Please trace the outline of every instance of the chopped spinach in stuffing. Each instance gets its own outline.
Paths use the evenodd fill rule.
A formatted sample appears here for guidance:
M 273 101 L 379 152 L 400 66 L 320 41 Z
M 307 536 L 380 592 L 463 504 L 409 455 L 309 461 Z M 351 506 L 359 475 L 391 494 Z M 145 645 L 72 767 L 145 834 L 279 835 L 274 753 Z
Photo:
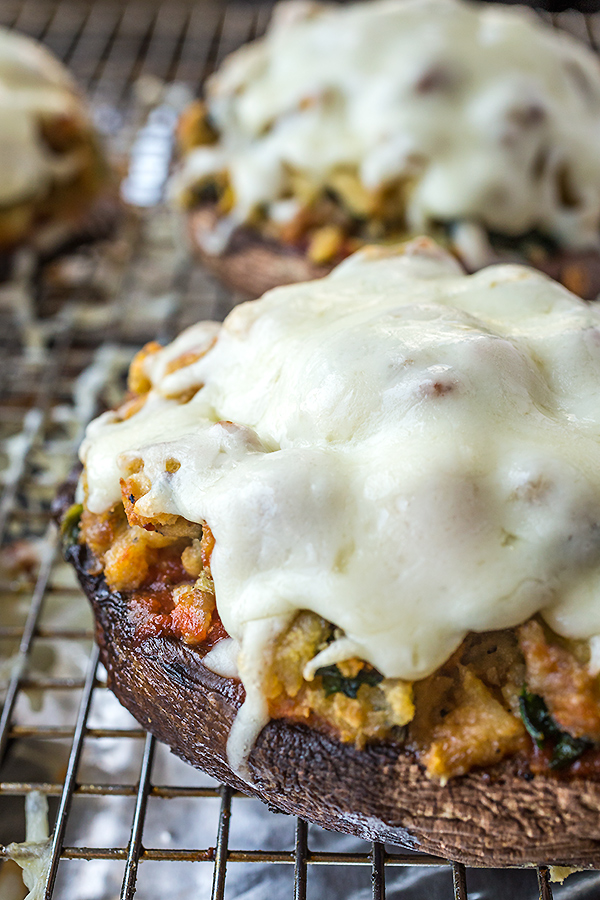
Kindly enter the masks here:
M 361 685 L 366 684 L 371 686 L 375 686 L 383 680 L 383 676 L 375 670 L 366 668 L 362 669 L 356 676 L 350 677 L 343 676 L 337 665 L 332 665 L 320 668 L 316 671 L 316 675 L 321 676 L 325 695 L 328 697 L 336 693 L 341 693 L 350 698 L 355 699 Z
M 531 693 L 524 687 L 519 699 L 521 717 L 528 732 L 539 748 L 543 747 L 548 740 L 552 745 L 552 755 L 549 766 L 553 769 L 559 769 L 568 765 L 580 757 L 583 752 L 592 746 L 591 741 L 581 738 L 575 738 L 560 728 L 549 712 L 544 700 L 541 696 Z
M 77 543 L 79 539 L 80 521 L 83 510 L 82 504 L 72 504 L 66 512 L 61 522 L 60 532 L 62 543 L 64 553 L 73 545 Z

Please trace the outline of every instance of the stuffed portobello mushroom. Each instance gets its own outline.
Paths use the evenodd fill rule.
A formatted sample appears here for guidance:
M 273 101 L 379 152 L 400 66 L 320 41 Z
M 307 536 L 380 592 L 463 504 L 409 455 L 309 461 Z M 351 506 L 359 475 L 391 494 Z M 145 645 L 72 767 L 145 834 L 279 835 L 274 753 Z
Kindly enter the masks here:
M 476 864 L 543 863 L 583 866 L 598 864 L 600 831 L 600 311 L 533 269 L 503 264 L 466 276 L 452 256 L 425 238 L 394 249 L 364 248 L 321 280 L 279 288 L 234 309 L 222 325 L 205 321 L 184 331 L 170 346 L 148 345 L 133 360 L 125 403 L 90 423 L 81 451 L 82 475 L 60 497 L 64 547 L 93 606 L 102 656 L 113 691 L 136 718 L 184 759 L 248 793 L 309 820 L 371 839 L 387 840 Z
M 279 3 L 266 36 L 233 52 L 207 82 L 204 95 L 183 114 L 179 128 L 181 162 L 172 184 L 174 203 L 187 212 L 191 242 L 208 267 L 243 294 L 257 296 L 272 286 L 320 276 L 365 243 L 397 241 L 426 232 L 445 244 L 471 271 L 497 261 L 526 262 L 548 272 L 578 294 L 593 299 L 600 290 L 600 161 L 596 150 L 600 134 L 600 63 L 595 53 L 567 33 L 558 32 L 525 9 L 457 0 L 379 0 L 357 4 Z
M 31 246 L 41 254 L 51 253 L 67 243 L 81 241 L 105 234 L 115 223 L 119 210 L 116 185 L 106 161 L 86 103 L 74 83 L 68 71 L 51 52 L 35 40 L 0 27 L 0 265 L 6 266 L 15 250 L 23 246 Z

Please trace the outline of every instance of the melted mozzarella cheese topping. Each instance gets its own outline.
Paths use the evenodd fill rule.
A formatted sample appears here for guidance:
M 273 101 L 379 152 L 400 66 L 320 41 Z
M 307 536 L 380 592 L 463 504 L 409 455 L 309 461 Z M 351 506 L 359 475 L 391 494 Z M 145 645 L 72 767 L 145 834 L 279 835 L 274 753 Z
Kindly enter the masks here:
M 77 153 L 57 154 L 42 138 L 40 120 L 64 116 L 74 116 L 81 121 L 86 121 L 85 109 L 68 72 L 60 62 L 39 43 L 22 35 L 0 27 L 0 206 L 10 206 L 44 194 L 54 182 L 67 180 L 79 170 L 80 162 Z
M 371 191 L 398 179 L 408 181 L 406 223 L 409 230 L 424 231 L 434 222 L 472 219 L 500 233 L 517 235 L 538 227 L 569 246 L 598 245 L 600 216 L 600 65 L 594 53 L 569 35 L 555 31 L 528 12 L 489 4 L 471 4 L 458 0 L 377 0 L 344 7 L 292 2 L 281 5 L 267 36 L 233 53 L 208 83 L 207 98 L 210 115 L 221 137 L 218 145 L 192 150 L 173 186 L 176 195 L 211 173 L 229 172 L 235 199 L 233 221 L 246 221 L 260 206 L 276 221 L 292 217 L 299 207 L 290 201 L 290 171 L 303 173 L 318 187 L 336 170 L 357 169 L 363 185 Z
M 89 509 L 99 514 L 120 500 L 120 478 L 142 462 L 152 487 L 135 505 L 142 516 L 180 515 L 193 522 L 207 522 L 216 540 L 211 563 L 219 612 L 228 634 L 240 644 L 239 670 L 249 698 L 236 727 L 234 759 L 239 765 L 267 716 L 260 685 L 269 643 L 299 610 L 310 609 L 342 629 L 344 635 L 327 650 L 327 664 L 357 655 L 388 677 L 418 680 L 438 668 L 469 633 L 511 627 L 540 612 L 560 635 L 583 639 L 600 633 L 600 306 L 586 304 L 541 274 L 520 266 L 495 266 L 465 277 L 453 259 L 424 239 L 400 252 L 365 250 L 350 258 L 324 280 L 279 288 L 234 309 L 222 325 L 199 323 L 145 362 L 153 387 L 143 408 L 124 422 L 108 411 L 89 426 L 80 456 L 86 465 Z M 184 354 L 202 354 L 198 360 L 174 371 L 169 364 Z M 189 403 L 176 398 L 198 388 Z

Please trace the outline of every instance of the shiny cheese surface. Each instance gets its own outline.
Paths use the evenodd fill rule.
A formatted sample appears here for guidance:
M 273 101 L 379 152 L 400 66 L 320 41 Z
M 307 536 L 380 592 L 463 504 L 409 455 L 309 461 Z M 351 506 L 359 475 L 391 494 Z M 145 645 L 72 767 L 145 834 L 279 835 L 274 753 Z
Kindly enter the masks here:
M 458 0 L 375 0 L 341 6 L 289 1 L 279 4 L 267 36 L 232 53 L 208 83 L 207 98 L 210 116 L 221 136 L 218 145 L 192 150 L 174 184 L 175 195 L 212 172 L 229 172 L 235 199 L 231 222 L 245 221 L 260 207 L 278 222 L 290 218 L 299 210 L 291 195 L 290 171 L 304 173 L 318 187 L 334 170 L 356 169 L 364 186 L 373 191 L 391 182 L 406 181 L 406 226 L 420 232 L 436 221 L 472 220 L 511 236 L 538 228 L 570 246 L 597 245 L 600 214 L 600 64 L 595 54 L 573 37 L 555 30 L 528 11 L 486 3 L 472 4 Z
M 234 309 L 223 325 L 199 323 L 145 362 L 153 387 L 143 408 L 123 422 L 111 411 L 90 424 L 80 455 L 86 466 L 89 510 L 100 513 L 120 500 L 120 479 L 142 463 L 152 487 L 135 505 L 142 515 L 176 514 L 210 526 L 216 541 L 211 561 L 218 611 L 238 653 L 238 668 L 248 696 L 231 733 L 230 761 L 239 771 L 268 713 L 260 688 L 271 641 L 300 609 L 313 610 L 342 630 L 320 665 L 359 655 L 389 677 L 416 680 L 438 668 L 468 632 L 515 626 L 539 611 L 559 634 L 584 640 L 600 633 L 600 307 L 584 303 L 542 275 L 519 266 L 495 266 L 465 277 L 451 258 L 423 239 L 399 254 L 369 249 L 353 256 L 323 280 L 278 289 Z M 191 352 L 200 358 L 172 372 L 172 361 Z
M 73 115 L 79 120 L 86 121 L 85 109 L 68 72 L 58 60 L 40 44 L 24 36 L 0 27 L 0 207 L 21 203 L 46 192 L 54 182 L 67 180 L 79 170 L 80 162 L 76 153 L 57 154 L 43 139 L 40 126 L 41 119 Z

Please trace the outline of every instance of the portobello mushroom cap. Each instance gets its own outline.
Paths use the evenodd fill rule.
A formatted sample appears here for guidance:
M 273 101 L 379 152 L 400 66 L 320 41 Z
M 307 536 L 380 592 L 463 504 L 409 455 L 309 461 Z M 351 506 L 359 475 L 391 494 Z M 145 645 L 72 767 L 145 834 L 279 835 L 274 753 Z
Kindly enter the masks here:
M 191 210 L 188 215 L 188 233 L 194 252 L 206 268 L 228 287 L 250 299 L 258 297 L 272 288 L 287 284 L 312 280 L 326 275 L 333 269 L 334 264 L 316 266 L 297 248 L 266 237 L 250 226 L 239 226 L 233 234 L 225 250 L 220 254 L 208 253 L 204 248 L 204 238 L 212 234 L 219 220 L 215 205 L 206 203 Z
M 234 232 L 225 250 L 219 254 L 208 253 L 204 248 L 207 240 L 214 232 L 219 220 L 216 203 L 203 203 L 187 213 L 189 239 L 194 253 L 208 271 L 228 287 L 249 299 L 260 297 L 266 291 L 278 286 L 325 277 L 340 260 L 324 265 L 315 265 L 298 248 L 262 235 L 259 230 L 248 225 L 239 226 Z M 493 262 L 517 263 L 532 266 L 564 285 L 574 293 L 586 300 L 596 300 L 600 294 L 600 250 L 582 250 L 564 249 L 537 261 L 513 254 L 499 253 Z M 458 256 L 468 272 L 473 270 Z
M 325 276 L 338 264 L 339 259 L 326 265 L 315 266 L 298 248 L 262 235 L 259 230 L 249 225 L 240 225 L 233 233 L 225 250 L 218 254 L 208 253 L 204 248 L 207 238 L 212 235 L 219 221 L 216 204 L 204 203 L 188 212 L 188 232 L 194 253 L 207 269 L 228 287 L 249 299 L 259 297 L 272 288 Z M 600 294 L 600 250 L 574 250 L 564 249 L 537 261 L 509 254 L 498 254 L 494 262 L 509 262 L 532 266 L 564 285 L 584 300 L 596 300 Z M 469 267 L 461 260 L 468 272 Z
M 309 727 L 284 720 L 272 720 L 261 732 L 248 761 L 253 784 L 245 783 L 227 764 L 226 744 L 231 726 L 245 695 L 239 680 L 218 676 L 203 665 L 201 653 L 183 642 L 163 636 L 139 641 L 129 618 L 126 595 L 109 589 L 102 575 L 90 575 L 91 554 L 85 544 L 71 544 L 65 551 L 94 610 L 96 634 L 111 690 L 143 727 L 169 746 L 178 757 L 229 785 L 274 807 L 322 826 L 370 840 L 385 841 L 476 866 L 523 866 L 543 863 L 586 868 L 600 865 L 600 784 L 591 779 L 533 775 L 514 760 L 507 759 L 493 767 L 451 779 L 445 786 L 428 779 L 413 755 L 395 742 L 375 742 L 360 750 Z M 59 520 L 73 502 L 75 484 L 72 478 L 55 501 L 54 512 Z
M 47 223 L 41 222 L 33 228 L 30 236 L 25 242 L 19 241 L 14 244 L 0 244 L 0 283 L 9 280 L 13 275 L 18 251 L 25 245 L 32 249 L 38 270 L 62 255 L 70 253 L 85 245 L 111 238 L 115 233 L 124 215 L 124 207 L 119 197 L 116 183 L 109 182 L 93 200 L 90 205 L 83 208 L 75 215 L 59 220 L 53 220 Z

